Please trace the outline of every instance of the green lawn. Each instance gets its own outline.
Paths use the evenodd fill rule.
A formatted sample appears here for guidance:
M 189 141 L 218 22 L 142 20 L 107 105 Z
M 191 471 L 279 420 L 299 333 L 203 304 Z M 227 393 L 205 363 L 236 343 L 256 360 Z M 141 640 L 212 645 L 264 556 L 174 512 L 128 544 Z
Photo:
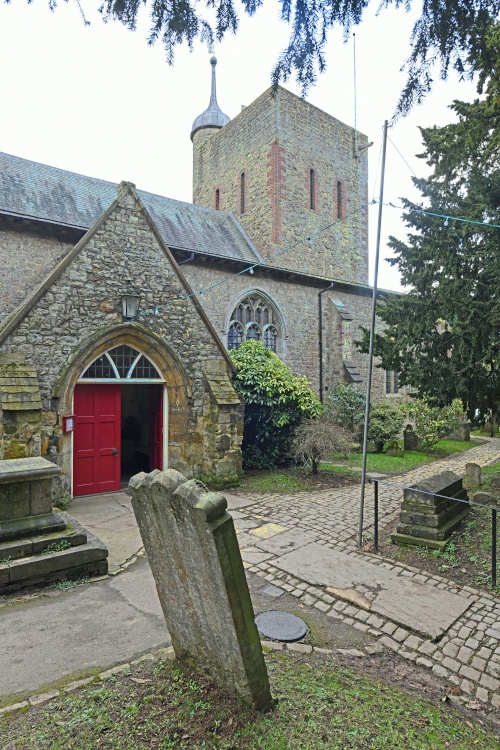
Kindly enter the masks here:
M 440 440 L 431 450 L 405 451 L 404 457 L 390 456 L 385 454 L 367 453 L 367 470 L 387 474 L 400 474 L 414 469 L 423 464 L 442 459 L 454 453 L 468 450 L 477 446 L 476 442 L 465 442 L 450 440 Z M 362 454 L 357 452 L 352 454 L 347 458 L 341 454 L 337 454 L 332 457 L 332 464 L 324 464 L 323 466 L 333 465 L 337 462 L 353 466 L 362 466 Z
M 200 750 L 403 750 L 471 750 L 500 750 L 500 743 L 485 726 L 470 722 L 448 703 L 443 705 L 438 695 L 432 701 L 340 667 L 326 657 L 271 653 L 266 656 L 273 695 L 278 699 L 276 708 L 267 714 L 257 714 L 211 685 L 208 681 L 182 669 L 176 662 L 155 662 L 134 668 L 133 672 L 113 677 L 51 702 L 45 708 L 33 709 L 0 721 L 0 746 L 20 750 L 141 750 L 146 748 Z

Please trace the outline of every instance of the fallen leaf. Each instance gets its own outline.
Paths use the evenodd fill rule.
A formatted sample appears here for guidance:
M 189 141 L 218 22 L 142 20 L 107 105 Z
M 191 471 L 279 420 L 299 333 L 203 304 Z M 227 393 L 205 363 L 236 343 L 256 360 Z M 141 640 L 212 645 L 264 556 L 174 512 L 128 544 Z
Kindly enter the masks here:
M 481 707 L 478 701 L 474 700 L 469 702 L 465 705 L 469 708 L 473 710 L 479 710 Z
M 152 681 L 152 679 L 141 678 L 137 678 L 131 677 L 130 679 L 135 682 L 141 684 L 147 683 L 151 683 Z
M 228 725 L 229 727 L 232 726 L 233 722 L 233 718 L 231 716 L 228 721 Z

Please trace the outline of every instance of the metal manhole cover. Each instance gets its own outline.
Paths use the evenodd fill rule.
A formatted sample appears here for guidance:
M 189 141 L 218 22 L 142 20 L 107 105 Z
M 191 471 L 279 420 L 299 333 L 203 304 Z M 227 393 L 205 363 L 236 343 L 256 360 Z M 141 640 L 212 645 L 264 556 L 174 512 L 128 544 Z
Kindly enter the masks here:
M 259 633 L 269 639 L 286 642 L 291 642 L 299 640 L 305 636 L 308 632 L 308 627 L 302 619 L 292 614 L 282 611 L 267 611 L 258 615 L 255 620 Z

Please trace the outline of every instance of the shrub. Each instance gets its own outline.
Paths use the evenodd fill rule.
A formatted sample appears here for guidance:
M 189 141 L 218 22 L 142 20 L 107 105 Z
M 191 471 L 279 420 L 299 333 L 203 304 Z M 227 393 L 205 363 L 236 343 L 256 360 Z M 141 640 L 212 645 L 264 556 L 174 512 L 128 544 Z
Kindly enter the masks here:
M 383 401 L 373 404 L 370 408 L 368 434 L 368 440 L 375 442 L 375 449 L 377 453 L 381 453 L 386 442 L 392 440 L 397 439 L 403 426 L 404 416 L 401 410 L 396 406 L 388 402 Z
M 296 462 L 302 465 L 311 465 L 313 474 L 317 474 L 320 462 L 329 458 L 333 452 L 348 453 L 352 448 L 353 435 L 337 424 L 331 416 L 324 414 L 313 420 L 305 420 L 297 427 L 293 444 L 293 457 Z
M 310 384 L 304 376 L 294 376 L 285 364 L 259 341 L 251 340 L 245 342 L 237 349 L 229 352 L 235 366 L 234 386 L 245 402 L 245 419 L 243 445 L 243 456 L 246 468 L 272 468 L 279 463 L 285 463 L 290 457 L 295 429 L 303 418 L 315 418 L 321 413 L 322 409 L 319 399 L 310 388 Z
M 365 395 L 356 386 L 352 385 L 339 384 L 330 392 L 325 404 L 325 412 L 333 417 L 336 422 L 342 427 L 354 433 L 361 422 L 364 420 L 365 402 Z
M 419 439 L 423 448 L 429 448 L 436 444 L 440 439 L 444 437 L 457 428 L 463 408 L 462 403 L 460 399 L 456 399 L 449 405 L 441 408 L 431 406 L 423 399 L 419 399 L 411 402 L 405 406 L 405 413 L 408 419 L 414 422 L 414 432 Z

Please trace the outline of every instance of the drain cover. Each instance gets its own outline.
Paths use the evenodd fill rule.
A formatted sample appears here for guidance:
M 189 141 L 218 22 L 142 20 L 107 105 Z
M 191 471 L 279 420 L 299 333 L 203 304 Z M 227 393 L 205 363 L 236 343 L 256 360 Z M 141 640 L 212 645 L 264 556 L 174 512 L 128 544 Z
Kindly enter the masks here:
M 281 611 L 268 611 L 258 615 L 255 620 L 259 633 L 269 639 L 286 642 L 291 642 L 299 640 L 305 636 L 308 632 L 308 628 L 304 621 L 295 615 Z

